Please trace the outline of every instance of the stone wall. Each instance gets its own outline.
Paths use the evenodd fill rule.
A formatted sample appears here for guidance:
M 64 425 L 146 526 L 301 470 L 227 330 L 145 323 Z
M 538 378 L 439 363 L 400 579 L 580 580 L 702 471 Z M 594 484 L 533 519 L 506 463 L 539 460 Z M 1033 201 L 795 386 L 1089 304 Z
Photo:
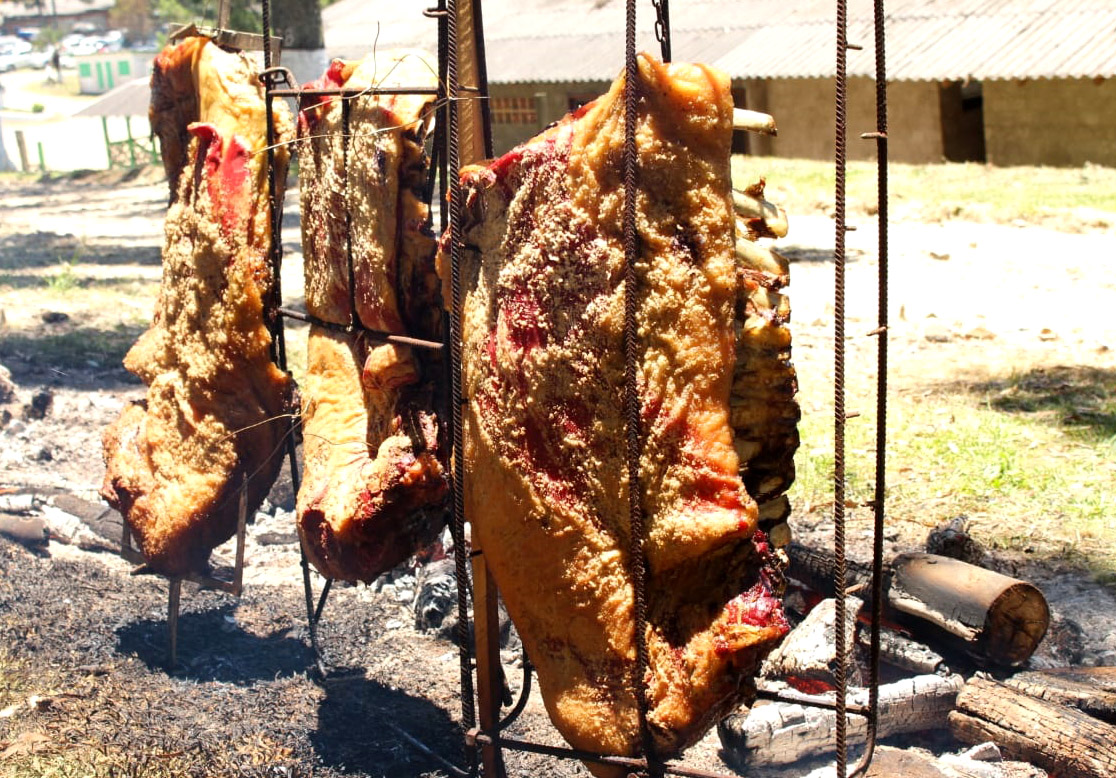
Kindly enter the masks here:
M 750 138 L 750 150 L 753 154 L 833 160 L 835 142 L 834 119 L 835 86 L 832 79 L 811 79 L 777 79 L 743 82 L 748 108 L 769 113 L 775 117 L 779 130 L 777 138 Z M 888 89 L 889 156 L 892 161 L 917 163 L 942 161 L 943 151 L 938 86 L 936 82 L 891 82 Z M 860 133 L 873 131 L 876 125 L 874 80 L 864 77 L 853 77 L 848 80 L 848 159 L 874 159 L 876 143 L 859 139 Z
M 1009 80 L 985 81 L 983 87 L 985 136 L 988 162 L 998 165 L 1032 165 L 1077 166 L 1087 162 L 1116 167 L 1116 79 L 1042 79 L 1021 81 Z

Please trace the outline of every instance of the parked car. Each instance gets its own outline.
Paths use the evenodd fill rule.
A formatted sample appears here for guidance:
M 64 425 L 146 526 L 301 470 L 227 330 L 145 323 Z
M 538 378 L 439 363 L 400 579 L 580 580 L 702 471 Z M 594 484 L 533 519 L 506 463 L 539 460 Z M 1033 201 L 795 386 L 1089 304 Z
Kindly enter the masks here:
M 0 43 L 0 73 L 22 68 L 44 68 L 50 63 L 52 50 L 36 51 L 30 43 L 21 39 L 6 37 Z

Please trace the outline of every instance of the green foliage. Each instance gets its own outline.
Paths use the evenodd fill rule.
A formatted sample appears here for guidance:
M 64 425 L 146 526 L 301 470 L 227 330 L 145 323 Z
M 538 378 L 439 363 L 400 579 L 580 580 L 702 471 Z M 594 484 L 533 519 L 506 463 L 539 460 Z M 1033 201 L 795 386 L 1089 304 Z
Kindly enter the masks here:
M 59 43 L 64 35 L 61 29 L 56 27 L 46 27 L 40 29 L 33 42 L 33 47 L 37 50 L 44 50 Z
M 168 23 L 179 24 L 199 23 L 209 26 L 216 25 L 218 3 L 214 0 L 152 0 L 153 14 L 160 26 Z M 262 28 L 262 20 L 258 5 L 245 0 L 231 0 L 229 26 L 233 29 L 249 32 L 259 32 Z
M 115 5 L 109 12 L 109 20 L 111 26 L 128 30 L 129 37 L 134 40 L 143 40 L 148 38 L 154 30 L 154 22 L 150 0 L 117 0 Z
M 79 286 L 79 280 L 73 269 L 73 260 L 62 263 L 62 270 L 58 273 L 47 277 L 47 286 L 52 292 L 61 293 L 65 293 L 71 291 Z
M 889 404 L 887 520 L 931 527 L 963 512 L 971 518 L 973 532 L 987 545 L 1071 558 L 1101 576 L 1116 572 L 1116 558 L 1109 553 L 1113 535 L 1109 523 L 1116 510 L 1114 450 L 1110 431 L 1116 409 L 1107 391 L 1116 381 L 1116 372 L 1080 368 L 1051 370 L 1058 378 L 1045 384 L 1049 389 L 1071 381 L 1078 398 L 1064 402 L 1075 410 L 1067 413 L 1062 400 L 1035 390 L 1035 374 L 977 386 L 944 386 L 930 394 L 893 394 Z M 807 404 L 800 429 L 803 441 L 811 441 L 796 456 L 797 475 L 790 499 L 799 511 L 830 512 L 833 498 L 833 436 L 831 406 L 818 404 L 811 413 Z M 873 490 L 875 418 L 869 410 L 846 426 L 846 503 L 852 526 L 868 521 Z M 1081 396 L 1097 397 L 1087 421 L 1082 422 Z

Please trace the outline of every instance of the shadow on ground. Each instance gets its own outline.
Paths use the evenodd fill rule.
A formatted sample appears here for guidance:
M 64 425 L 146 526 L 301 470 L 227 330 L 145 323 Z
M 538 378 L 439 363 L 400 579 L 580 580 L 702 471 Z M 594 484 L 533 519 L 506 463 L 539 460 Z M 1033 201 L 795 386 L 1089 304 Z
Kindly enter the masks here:
M 252 634 L 238 625 L 234 616 L 237 604 L 230 603 L 203 611 L 181 613 L 178 624 L 178 663 L 172 675 L 198 681 L 215 681 L 243 685 L 296 675 L 306 671 L 310 662 L 309 649 L 304 641 L 288 635 L 290 629 L 282 629 L 265 636 Z M 118 653 L 134 655 L 152 670 L 163 671 L 166 665 L 168 633 L 166 619 L 141 619 L 116 629 Z
M 56 275 L 37 275 L 13 273 L 0 273 L 0 287 L 22 290 L 45 290 L 62 286 L 70 287 L 74 289 L 115 289 L 135 285 L 149 284 L 152 288 L 159 283 L 158 279 L 146 279 L 133 276 L 122 276 L 95 278 L 69 276 L 64 272 Z
M 140 265 L 157 266 L 161 262 L 159 245 L 119 245 L 107 244 L 97 241 L 86 242 L 72 235 L 49 232 L 34 232 L 0 237 L 0 269 L 7 270 L 46 267 L 68 263 L 80 263 L 104 265 Z
M 427 700 L 363 677 L 363 671 L 339 670 L 324 681 L 326 695 L 319 705 L 317 730 L 310 735 L 311 744 L 323 765 L 350 772 L 395 778 L 412 778 L 429 773 L 445 774 L 447 764 L 427 754 L 398 733 L 402 731 L 445 760 L 459 766 L 463 764 L 463 732 L 444 710 Z
M 52 385 L 87 389 L 91 378 L 96 386 L 139 383 L 139 380 L 123 369 L 122 364 L 123 357 L 146 328 L 140 325 L 130 326 L 120 324 L 106 329 L 79 327 L 58 332 L 44 328 L 37 332 L 0 334 L 0 362 L 11 371 L 12 377 L 18 384 L 36 382 L 48 376 Z
M 1038 416 L 1072 432 L 1096 439 L 1110 439 L 1116 437 L 1116 370 L 1084 366 L 1055 366 L 1046 368 L 1038 368 L 1021 374 L 965 386 L 967 390 L 986 395 L 990 406 L 1003 412 Z

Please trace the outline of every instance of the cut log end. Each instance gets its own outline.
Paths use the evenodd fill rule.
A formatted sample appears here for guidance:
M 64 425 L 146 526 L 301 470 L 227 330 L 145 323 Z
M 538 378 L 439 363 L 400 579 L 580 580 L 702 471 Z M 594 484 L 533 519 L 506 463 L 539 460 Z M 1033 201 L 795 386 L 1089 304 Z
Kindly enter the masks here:
M 1019 665 L 1027 661 L 1037 648 L 1045 635 L 1050 621 L 1050 611 L 1047 603 L 1041 592 L 1030 583 L 1021 582 L 1005 589 L 989 608 L 984 631 L 989 655 L 1002 656 L 1008 664 Z
M 733 129 L 739 131 L 748 131 L 773 136 L 777 136 L 777 129 L 774 118 L 768 114 L 739 108 L 735 108 L 733 112 Z

